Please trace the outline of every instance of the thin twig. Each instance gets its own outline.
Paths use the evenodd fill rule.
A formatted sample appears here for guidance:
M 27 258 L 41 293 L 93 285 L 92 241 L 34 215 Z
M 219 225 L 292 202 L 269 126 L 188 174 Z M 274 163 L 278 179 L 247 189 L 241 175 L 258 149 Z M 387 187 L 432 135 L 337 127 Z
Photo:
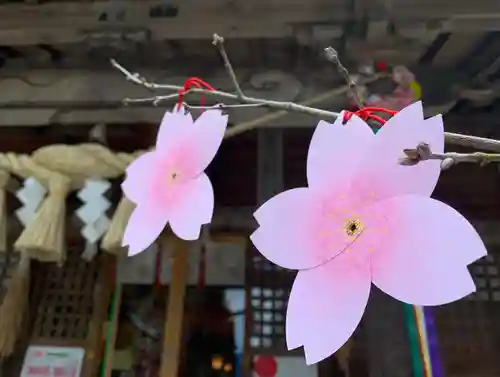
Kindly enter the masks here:
M 209 106 L 205 105 L 191 105 L 185 102 L 182 102 L 183 106 L 189 109 L 200 109 L 204 110 L 211 109 L 218 109 L 225 110 L 223 109 L 242 108 L 249 108 L 262 107 L 262 104 L 230 104 L 230 105 L 222 103 L 218 103 L 214 105 Z
M 235 89 L 236 94 L 239 100 L 244 100 L 245 96 L 242 91 L 231 63 L 225 50 L 224 43 L 224 39 L 220 36 L 216 34 L 213 34 L 213 45 L 216 46 L 223 60 L 225 68 L 230 78 Z
M 194 94 L 202 94 L 205 96 L 245 103 L 248 104 L 257 104 L 263 107 L 301 113 L 329 120 L 335 120 L 339 113 L 326 110 L 310 107 L 292 102 L 286 102 L 270 100 L 245 96 L 241 98 L 234 94 L 216 90 L 212 91 L 207 89 L 191 88 L 183 95 Z M 124 104 L 131 103 L 152 102 L 157 105 L 161 101 L 174 100 L 178 98 L 178 92 L 184 87 L 173 85 L 157 84 L 149 81 L 137 73 L 133 73 L 129 71 L 112 58 L 111 64 L 125 75 L 128 80 L 135 84 L 151 89 L 159 89 L 175 91 L 176 93 L 165 95 L 157 95 L 152 97 L 131 99 L 130 97 L 123 100 Z M 346 92 L 350 89 L 346 86 L 338 89 L 337 93 L 341 94 Z M 382 76 L 375 76 L 367 79 L 364 83 L 368 83 L 378 79 Z
M 289 102 L 283 102 L 245 96 L 244 94 L 233 94 L 216 90 L 212 91 L 203 89 L 193 88 L 184 94 L 196 93 L 224 100 L 230 100 L 242 103 L 251 104 L 258 104 L 263 107 L 282 110 L 276 117 L 281 116 L 286 112 L 294 112 L 306 114 L 319 118 L 331 121 L 337 119 L 338 113 Z M 165 84 L 158 84 L 147 80 L 137 73 L 133 73 L 129 71 L 114 60 L 111 60 L 111 64 L 117 69 L 125 75 L 125 77 L 133 83 L 151 90 L 165 90 L 174 91 L 177 93 L 161 96 L 156 96 L 144 99 L 125 99 L 123 103 L 142 102 L 152 102 L 157 105 L 160 101 L 171 100 L 178 98 L 177 92 L 183 88 L 181 86 Z M 445 132 L 445 139 L 446 143 L 495 152 L 500 152 L 500 140 L 491 139 L 474 136 Z M 263 125 L 260 121 L 258 124 L 244 124 L 234 127 L 229 128 L 225 137 L 231 137 Z M 361 86 L 377 80 L 386 75 L 376 75 L 357 83 Z M 348 84 L 346 87 L 340 88 L 335 94 L 344 93 L 351 89 Z M 217 40 L 219 51 L 223 51 L 223 40 Z M 228 73 L 233 81 L 233 86 L 237 80 L 234 74 L 234 69 L 232 76 L 227 67 Z M 226 53 L 224 60 L 230 62 Z M 239 84 L 234 88 L 238 93 Z M 232 70 L 230 63 L 229 66 Z
M 434 160 L 442 160 L 442 169 L 444 170 L 458 163 L 469 162 L 478 163 L 482 166 L 486 165 L 490 163 L 496 163 L 500 162 L 500 154 L 477 152 L 468 154 L 464 153 L 448 152 L 449 153 L 436 154 L 432 154 L 429 159 Z
M 407 156 L 401 160 L 401 164 L 406 165 L 414 165 L 422 161 L 429 160 L 442 160 L 441 169 L 445 170 L 456 164 L 463 162 L 467 162 L 478 163 L 482 166 L 492 162 L 500 162 L 500 154 L 489 154 L 480 152 L 470 153 L 469 154 L 452 152 L 439 154 L 437 153 L 432 153 L 428 144 L 422 143 L 414 149 L 406 149 L 403 151 Z M 325 55 L 328 60 L 336 65 L 337 69 L 349 86 L 357 104 L 358 108 L 362 108 L 364 105 L 358 94 L 355 81 L 352 78 L 348 70 L 342 64 L 335 49 L 328 47 L 325 50 Z
M 344 67 L 339 58 L 336 50 L 332 47 L 328 47 L 324 49 L 326 59 L 331 62 L 336 66 L 338 72 L 344 79 L 349 87 L 358 108 L 361 109 L 363 106 L 363 102 L 359 94 L 357 89 L 355 80 L 351 76 L 348 70 Z
M 477 163 L 483 166 L 489 163 L 500 162 L 500 154 L 478 152 L 470 153 L 458 153 L 454 152 L 440 153 L 433 153 L 431 150 L 429 145 L 425 143 L 421 143 L 414 149 L 405 149 L 403 151 L 406 156 L 399 161 L 403 165 L 412 166 L 422 161 L 431 160 L 441 160 L 442 162 L 441 166 L 443 171 L 456 164 L 466 162 L 473 163 Z

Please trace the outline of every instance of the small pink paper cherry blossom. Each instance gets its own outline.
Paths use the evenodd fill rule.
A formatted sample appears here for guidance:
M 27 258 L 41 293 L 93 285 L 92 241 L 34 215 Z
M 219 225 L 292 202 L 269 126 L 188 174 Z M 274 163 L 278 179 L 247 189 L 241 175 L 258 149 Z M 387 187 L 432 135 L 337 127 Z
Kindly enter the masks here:
M 175 234 L 180 238 L 186 240 L 195 240 L 199 238 L 201 226 L 211 222 L 214 209 L 214 196 L 212 184 L 204 171 L 213 159 L 221 145 L 227 125 L 228 117 L 219 110 L 211 109 L 204 112 L 194 121 L 191 115 L 181 107 L 165 114 L 160 126 L 155 150 L 146 153 L 137 158 L 127 169 L 127 177 L 121 186 L 127 198 L 137 205 L 128 222 L 122 242 L 123 246 L 129 246 L 129 256 L 134 255 L 148 248 L 157 238 L 168 223 Z
M 272 198 L 258 209 L 254 215 L 260 226 L 251 236 L 252 242 L 267 259 L 282 267 L 299 270 L 292 288 L 287 309 L 286 336 L 288 349 L 304 346 L 307 365 L 319 362 L 335 352 L 347 341 L 359 324 L 367 303 L 372 283 L 388 294 L 403 302 L 416 305 L 440 305 L 460 299 L 475 291 L 475 286 L 466 266 L 487 254 L 485 246 L 471 224 L 453 208 L 430 197 L 436 185 L 440 172 L 440 162 L 435 160 L 424 161 L 412 166 L 404 166 L 399 163 L 404 148 L 415 148 L 421 141 L 429 144 L 433 153 L 444 153 L 444 130 L 441 115 L 424 120 L 421 101 L 405 108 L 389 120 L 376 135 L 363 120 L 353 115 L 346 125 L 342 124 L 343 114 L 332 124 L 320 121 L 313 135 L 307 158 L 307 173 L 308 187 L 288 190 Z

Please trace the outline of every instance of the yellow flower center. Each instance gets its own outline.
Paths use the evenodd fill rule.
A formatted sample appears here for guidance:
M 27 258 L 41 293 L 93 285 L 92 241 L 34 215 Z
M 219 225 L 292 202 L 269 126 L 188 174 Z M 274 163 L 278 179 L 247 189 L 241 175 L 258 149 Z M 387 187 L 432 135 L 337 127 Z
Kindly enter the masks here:
M 169 173 L 168 178 L 168 182 L 170 183 L 174 183 L 177 179 L 178 181 L 179 175 L 177 172 L 171 172 L 173 173 Z
M 347 220 L 344 226 L 344 229 L 346 233 L 349 237 L 355 237 L 359 235 L 363 230 L 364 228 L 364 224 L 358 219 L 352 218 Z

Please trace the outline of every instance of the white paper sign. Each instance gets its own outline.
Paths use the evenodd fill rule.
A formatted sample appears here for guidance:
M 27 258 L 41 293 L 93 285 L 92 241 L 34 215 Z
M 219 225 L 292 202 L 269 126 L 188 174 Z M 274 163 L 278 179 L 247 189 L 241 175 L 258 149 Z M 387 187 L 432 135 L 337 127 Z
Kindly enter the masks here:
M 80 377 L 85 353 L 84 349 L 73 347 L 56 347 L 34 346 L 30 346 L 26 353 L 21 373 L 21 377 Z
M 264 373 L 264 376 L 260 375 L 258 370 L 259 368 L 255 365 L 253 373 L 253 377 L 318 377 L 318 364 L 307 365 L 303 356 L 278 356 L 274 358 L 276 362 L 276 373 L 272 376 L 270 374 Z M 257 360 L 259 357 L 257 356 L 254 360 L 254 364 L 258 364 Z

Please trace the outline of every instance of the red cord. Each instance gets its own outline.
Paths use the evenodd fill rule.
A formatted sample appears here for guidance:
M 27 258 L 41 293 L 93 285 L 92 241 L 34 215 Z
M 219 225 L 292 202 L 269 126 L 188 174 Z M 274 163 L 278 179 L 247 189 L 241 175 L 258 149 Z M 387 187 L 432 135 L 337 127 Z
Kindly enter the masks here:
M 206 82 L 196 77 L 192 77 L 190 78 L 189 78 L 185 81 L 183 89 L 179 90 L 178 95 L 178 102 L 177 109 L 179 110 L 181 107 L 183 103 L 184 95 L 186 93 L 190 90 L 192 86 L 196 86 L 197 88 L 202 89 L 204 88 L 211 91 L 215 90 L 215 88 L 214 88 Z M 202 94 L 201 101 L 201 106 L 204 106 L 204 97 Z
M 386 120 L 379 116 L 373 113 L 379 112 L 377 113 L 384 113 L 393 116 L 397 113 L 396 111 L 381 107 L 365 107 L 354 112 L 348 111 L 346 110 L 344 114 L 344 122 L 349 121 L 354 114 L 365 121 L 371 119 L 376 121 L 383 125 L 385 124 Z

